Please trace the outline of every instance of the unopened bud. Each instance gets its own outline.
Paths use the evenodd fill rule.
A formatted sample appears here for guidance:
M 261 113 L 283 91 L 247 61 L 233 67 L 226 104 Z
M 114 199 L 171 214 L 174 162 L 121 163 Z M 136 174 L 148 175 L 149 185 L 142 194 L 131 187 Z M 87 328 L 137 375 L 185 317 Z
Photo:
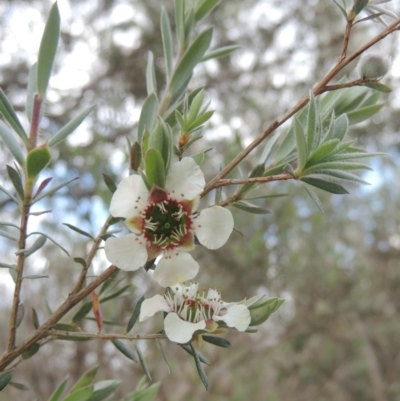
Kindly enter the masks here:
M 386 60 L 379 56 L 375 55 L 367 55 L 360 60 L 359 66 L 359 70 L 360 74 L 363 79 L 377 79 L 383 77 L 388 72 L 389 68 L 389 64 Z
M 137 172 L 140 166 L 142 158 L 141 148 L 138 142 L 134 142 L 130 149 L 130 170 Z
M 263 296 L 257 296 L 243 302 L 247 306 L 250 312 L 251 318 L 250 326 L 256 326 L 261 324 L 265 322 L 269 317 L 273 313 L 283 304 L 284 300 L 285 299 L 273 298 L 266 300 L 265 301 Z

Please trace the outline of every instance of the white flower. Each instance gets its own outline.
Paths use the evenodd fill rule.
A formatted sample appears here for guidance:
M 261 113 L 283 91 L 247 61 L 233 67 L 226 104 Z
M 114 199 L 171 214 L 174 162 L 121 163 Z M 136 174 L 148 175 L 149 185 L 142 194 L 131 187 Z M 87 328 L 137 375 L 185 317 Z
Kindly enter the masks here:
M 106 255 L 109 261 L 121 269 L 130 271 L 136 270 L 147 262 L 162 254 L 163 256 L 156 266 L 154 277 L 163 287 L 195 278 L 200 265 L 187 252 L 194 248 L 194 240 L 195 234 L 201 244 L 210 249 L 217 249 L 226 243 L 233 229 L 233 218 L 230 211 L 220 206 L 214 206 L 203 210 L 199 213 L 195 213 L 199 200 L 199 195 L 205 186 L 205 179 L 199 167 L 192 158 L 185 158 L 171 165 L 166 181 L 165 189 L 155 186 L 150 192 L 140 175 L 132 175 L 122 180 L 112 198 L 109 212 L 115 217 L 126 218 L 125 223 L 132 233 L 119 238 L 110 238 L 106 241 L 105 248 Z
M 188 286 L 177 284 L 171 287 L 164 296 L 157 295 L 142 302 L 139 320 L 142 321 L 146 320 L 158 312 L 168 312 L 164 320 L 164 329 L 167 336 L 170 340 L 179 343 L 186 343 L 190 341 L 196 333 L 213 332 L 221 326 L 235 328 L 239 331 L 245 331 L 249 326 L 251 319 L 249 309 L 244 304 L 234 303 L 226 303 L 221 300 L 220 293 L 214 289 L 209 289 L 207 295 L 198 293 L 198 283 L 193 283 Z

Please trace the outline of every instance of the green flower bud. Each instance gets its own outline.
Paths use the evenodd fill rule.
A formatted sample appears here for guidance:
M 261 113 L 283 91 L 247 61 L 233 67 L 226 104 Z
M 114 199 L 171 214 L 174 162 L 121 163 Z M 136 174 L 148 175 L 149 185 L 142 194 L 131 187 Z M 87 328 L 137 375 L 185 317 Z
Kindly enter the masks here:
M 273 313 L 283 304 L 284 300 L 285 299 L 273 298 L 264 301 L 264 295 L 256 296 L 250 299 L 243 302 L 248 308 L 250 312 L 251 317 L 251 321 L 249 326 L 256 326 L 261 324 L 265 322 L 269 317 Z
M 379 56 L 375 55 L 367 55 L 360 60 L 359 66 L 359 70 L 360 74 L 363 79 L 377 79 L 382 77 L 388 72 L 389 68 L 389 64 L 386 60 Z

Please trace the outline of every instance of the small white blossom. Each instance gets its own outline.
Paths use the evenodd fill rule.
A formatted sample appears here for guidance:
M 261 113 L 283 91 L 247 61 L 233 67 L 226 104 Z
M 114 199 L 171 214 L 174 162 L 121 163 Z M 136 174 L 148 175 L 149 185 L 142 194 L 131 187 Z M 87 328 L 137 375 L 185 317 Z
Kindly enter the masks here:
M 171 165 L 166 181 L 165 189 L 155 186 L 150 192 L 140 175 L 132 175 L 122 180 L 112 198 L 110 208 L 111 216 L 126 218 L 125 223 L 132 233 L 118 238 L 111 237 L 106 241 L 105 250 L 108 260 L 119 268 L 128 271 L 136 270 L 159 255 L 163 256 L 156 266 L 154 277 L 162 286 L 167 287 L 173 284 L 186 281 L 195 277 L 200 267 L 188 252 L 194 248 L 194 242 L 195 234 L 201 244 L 210 249 L 217 249 L 226 243 L 233 229 L 234 224 L 232 215 L 229 210 L 219 206 L 214 206 L 195 213 L 199 202 L 199 195 L 203 190 L 205 183 L 204 175 L 199 167 L 192 158 L 185 158 Z
M 213 332 L 222 326 L 225 327 L 235 328 L 239 331 L 245 331 L 249 326 L 251 319 L 250 312 L 246 305 L 237 303 L 226 303 L 222 301 L 220 293 L 214 289 L 209 289 L 207 293 L 198 293 L 198 283 L 193 283 L 188 286 L 177 284 L 171 287 L 164 296 L 158 295 L 146 300 L 142 303 L 139 320 L 142 321 L 146 320 L 158 312 L 168 312 L 164 320 L 164 329 L 167 336 L 171 341 L 184 344 L 190 341 L 196 333 Z

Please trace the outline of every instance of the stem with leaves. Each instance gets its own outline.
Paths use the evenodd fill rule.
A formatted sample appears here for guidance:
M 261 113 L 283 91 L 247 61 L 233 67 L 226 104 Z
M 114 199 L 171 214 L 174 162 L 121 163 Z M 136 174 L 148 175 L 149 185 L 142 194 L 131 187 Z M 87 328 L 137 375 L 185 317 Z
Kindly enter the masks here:
M 285 122 L 305 106 L 309 101 L 309 95 L 307 94 L 293 107 L 282 116 L 274 121 L 260 134 L 223 169 L 208 183 L 201 194 L 201 198 L 218 186 L 219 181 L 232 171 L 240 162 L 266 138 Z M 337 63 L 313 89 L 314 97 L 325 92 L 327 85 L 342 69 L 368 49 L 386 37 L 399 29 L 400 23 L 400 19 L 398 19 L 364 45 L 350 55 L 338 61 Z

